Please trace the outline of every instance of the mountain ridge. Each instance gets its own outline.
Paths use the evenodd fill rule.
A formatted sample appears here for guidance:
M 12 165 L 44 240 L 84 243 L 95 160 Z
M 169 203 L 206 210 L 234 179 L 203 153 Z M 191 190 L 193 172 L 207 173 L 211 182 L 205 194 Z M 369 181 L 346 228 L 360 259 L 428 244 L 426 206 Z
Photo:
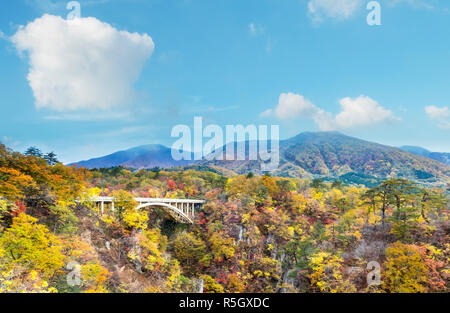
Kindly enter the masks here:
M 167 168 L 178 166 L 185 166 L 191 164 L 192 161 L 174 161 L 171 154 L 171 149 L 161 144 L 150 144 L 148 145 L 144 145 L 116 152 L 105 156 L 68 164 L 70 165 L 74 165 L 91 169 L 96 168 L 106 168 L 120 166 L 141 169 L 152 168 L 156 167 Z
M 330 177 L 335 178 L 358 175 L 363 178 L 371 177 L 378 179 L 397 177 L 419 180 L 431 183 L 440 181 L 445 183 L 450 181 L 450 166 L 428 157 L 406 151 L 400 148 L 384 145 L 344 135 L 338 132 L 305 132 L 285 140 L 280 141 L 280 163 L 278 168 L 271 173 L 276 176 L 309 178 L 322 177 Z M 171 154 L 171 149 L 161 145 L 146 145 L 114 153 L 107 156 L 75 163 L 79 166 L 90 168 L 122 166 L 139 169 L 158 167 L 167 168 L 191 166 L 195 165 L 216 168 L 223 168 L 238 174 L 244 174 L 251 172 L 258 174 L 264 174 L 261 170 L 261 160 L 248 160 L 248 153 L 243 161 L 206 160 L 196 161 L 173 161 Z M 220 149 L 226 150 L 226 145 Z
M 414 154 L 420 155 L 425 157 L 430 158 L 450 166 L 450 153 L 442 152 L 432 152 L 424 148 L 416 146 L 403 146 L 399 148 Z
M 402 177 L 410 179 L 427 180 L 431 182 L 434 177 L 438 180 L 448 181 L 450 174 L 450 167 L 431 159 L 416 155 L 400 149 L 344 135 L 338 132 L 306 132 L 280 142 L 280 165 L 272 174 L 277 176 L 310 178 L 319 177 L 332 177 L 336 178 L 349 173 L 355 173 L 376 178 Z M 202 161 L 201 164 L 223 167 L 241 174 L 251 171 L 258 174 L 263 174 L 259 169 L 261 161 L 231 161 L 215 160 L 213 161 Z

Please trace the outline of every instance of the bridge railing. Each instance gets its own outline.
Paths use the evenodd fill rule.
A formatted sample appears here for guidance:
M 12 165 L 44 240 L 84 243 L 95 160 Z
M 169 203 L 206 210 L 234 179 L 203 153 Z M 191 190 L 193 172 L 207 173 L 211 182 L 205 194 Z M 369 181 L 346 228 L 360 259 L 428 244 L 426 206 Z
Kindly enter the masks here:
M 145 208 L 151 206 L 157 206 L 161 207 L 167 211 L 174 218 L 178 221 L 183 222 L 183 221 L 192 224 L 195 217 L 195 204 L 203 204 L 207 202 L 205 200 L 189 199 L 156 198 L 139 198 L 133 198 L 139 204 L 135 209 L 140 209 Z M 96 197 L 95 198 L 84 200 L 90 202 L 94 202 L 100 205 L 101 214 L 104 215 L 105 204 L 111 204 L 112 212 L 114 209 L 115 197 Z
M 189 199 L 183 199 L 161 198 L 142 198 L 138 197 L 133 199 L 139 203 L 155 202 L 164 203 L 186 203 L 203 204 L 207 202 L 205 200 Z M 97 202 L 114 202 L 114 197 L 97 197 L 86 201 Z

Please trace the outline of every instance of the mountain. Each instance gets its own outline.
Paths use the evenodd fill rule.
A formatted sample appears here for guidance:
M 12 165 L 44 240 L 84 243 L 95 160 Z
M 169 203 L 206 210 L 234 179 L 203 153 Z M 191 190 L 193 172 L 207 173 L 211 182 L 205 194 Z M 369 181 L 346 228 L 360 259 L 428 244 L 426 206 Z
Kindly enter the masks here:
M 114 153 L 106 156 L 78 162 L 71 164 L 90 169 L 97 168 L 105 168 L 121 166 L 139 169 L 159 167 L 162 168 L 169 168 L 177 166 L 185 166 L 191 164 L 191 161 L 174 161 L 171 154 L 171 149 L 161 145 L 144 145 L 127 150 Z
M 408 152 L 398 148 L 383 145 L 347 136 L 337 132 L 320 132 L 316 133 L 302 133 L 295 137 L 280 142 L 280 166 L 271 174 L 279 176 L 312 178 L 317 177 L 337 178 L 342 177 L 346 179 L 350 178 L 354 181 L 360 178 L 362 182 L 367 181 L 376 181 L 390 177 L 400 177 L 428 182 L 448 182 L 450 175 L 450 167 L 431 159 Z M 260 175 L 262 160 L 252 161 L 247 159 L 243 161 L 225 161 L 221 160 L 201 161 L 203 165 L 222 167 L 240 174 L 244 174 L 251 171 Z M 226 151 L 226 146 L 221 149 Z
M 450 166 L 444 164 L 430 158 L 417 154 L 424 153 L 425 149 L 415 148 L 413 153 L 397 148 L 383 145 L 347 136 L 337 132 L 306 132 L 286 140 L 280 141 L 280 162 L 278 168 L 272 172 L 272 175 L 287 177 L 314 178 L 321 177 L 334 179 L 338 178 L 345 182 L 369 185 L 373 185 L 383 179 L 393 177 L 400 177 L 420 181 L 429 184 L 450 182 Z M 196 162 L 190 161 L 173 161 L 171 154 L 171 149 L 161 145 L 148 145 L 114 153 L 107 156 L 77 163 L 77 165 L 89 168 L 98 168 L 122 166 L 140 169 L 157 167 L 168 168 L 179 166 L 187 166 L 208 169 L 224 173 L 246 174 L 250 172 L 257 174 L 262 174 L 261 166 L 262 160 L 249 160 L 247 151 L 243 161 L 205 160 Z M 221 150 L 226 152 L 226 145 L 214 153 Z M 247 149 L 250 143 L 246 142 Z
M 430 158 L 450 166 L 450 153 L 431 152 L 428 150 L 420 147 L 412 146 L 403 146 L 399 148 L 406 151 L 407 151 L 411 153 L 419 155 Z

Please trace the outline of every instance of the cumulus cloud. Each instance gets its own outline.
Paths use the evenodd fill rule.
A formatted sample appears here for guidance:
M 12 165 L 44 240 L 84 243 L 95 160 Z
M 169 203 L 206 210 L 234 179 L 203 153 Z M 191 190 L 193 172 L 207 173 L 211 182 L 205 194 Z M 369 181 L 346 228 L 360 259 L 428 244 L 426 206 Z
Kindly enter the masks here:
M 386 109 L 380 105 L 374 100 L 369 97 L 363 95 L 354 99 L 348 97 L 344 98 L 339 101 L 342 111 L 335 117 L 335 121 L 338 128 L 350 128 L 377 124 L 385 121 L 397 119 L 391 111 Z
M 319 108 L 317 108 L 313 118 L 320 130 L 326 131 L 337 130 L 351 129 L 371 126 L 385 122 L 399 120 L 391 111 L 383 107 L 376 101 L 367 96 L 361 95 L 360 97 L 354 98 L 347 97 L 340 100 L 339 103 L 341 107 L 341 111 L 335 116 Z
M 274 112 L 277 117 L 281 119 L 286 119 L 298 117 L 300 115 L 305 116 L 313 114 L 316 110 L 315 106 L 312 102 L 300 95 L 292 93 L 282 93 L 279 98 L 278 104 Z
M 284 93 L 280 95 L 278 104 L 275 110 L 269 109 L 260 114 L 261 118 L 273 115 L 281 119 L 286 119 L 299 117 L 308 118 L 312 118 L 320 130 L 324 131 L 348 129 L 360 127 L 366 127 L 388 121 L 399 120 L 391 111 L 383 107 L 376 101 L 368 97 L 363 95 L 353 99 L 348 97 L 340 100 L 341 111 L 337 115 L 333 116 L 333 114 L 318 107 L 301 95 L 290 93 Z
M 362 6 L 364 0 L 310 0 L 308 3 L 308 10 L 311 17 L 315 22 L 320 22 L 325 18 L 329 18 L 341 20 L 345 20 L 353 16 Z
M 37 108 L 46 108 L 58 111 L 109 109 L 131 103 L 134 93 L 133 84 L 138 78 L 145 62 L 152 54 L 154 50 L 154 44 L 151 37 L 146 34 L 131 33 L 118 30 L 108 24 L 91 17 L 66 20 L 60 17 L 51 15 L 45 15 L 19 29 L 11 38 L 18 51 L 29 55 L 29 72 L 27 77 L 35 98 L 35 104 Z
M 449 121 L 450 113 L 450 109 L 447 107 L 428 106 L 424 108 L 427 115 L 428 115 L 430 119 L 438 121 L 438 126 L 441 128 L 446 129 L 450 129 L 450 119 Z

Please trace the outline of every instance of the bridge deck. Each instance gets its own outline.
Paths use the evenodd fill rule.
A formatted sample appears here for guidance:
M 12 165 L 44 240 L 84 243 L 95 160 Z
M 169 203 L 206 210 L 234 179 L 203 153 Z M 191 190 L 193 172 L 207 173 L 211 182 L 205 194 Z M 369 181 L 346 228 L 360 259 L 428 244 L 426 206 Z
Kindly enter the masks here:
M 152 202 L 165 203 L 180 203 L 199 204 L 203 204 L 207 202 L 205 200 L 185 199 L 181 199 L 161 198 L 141 198 L 137 197 L 139 198 L 134 198 L 135 201 L 139 203 L 147 203 Z M 97 202 L 114 202 L 114 198 L 112 197 L 97 197 L 94 199 L 90 201 Z

